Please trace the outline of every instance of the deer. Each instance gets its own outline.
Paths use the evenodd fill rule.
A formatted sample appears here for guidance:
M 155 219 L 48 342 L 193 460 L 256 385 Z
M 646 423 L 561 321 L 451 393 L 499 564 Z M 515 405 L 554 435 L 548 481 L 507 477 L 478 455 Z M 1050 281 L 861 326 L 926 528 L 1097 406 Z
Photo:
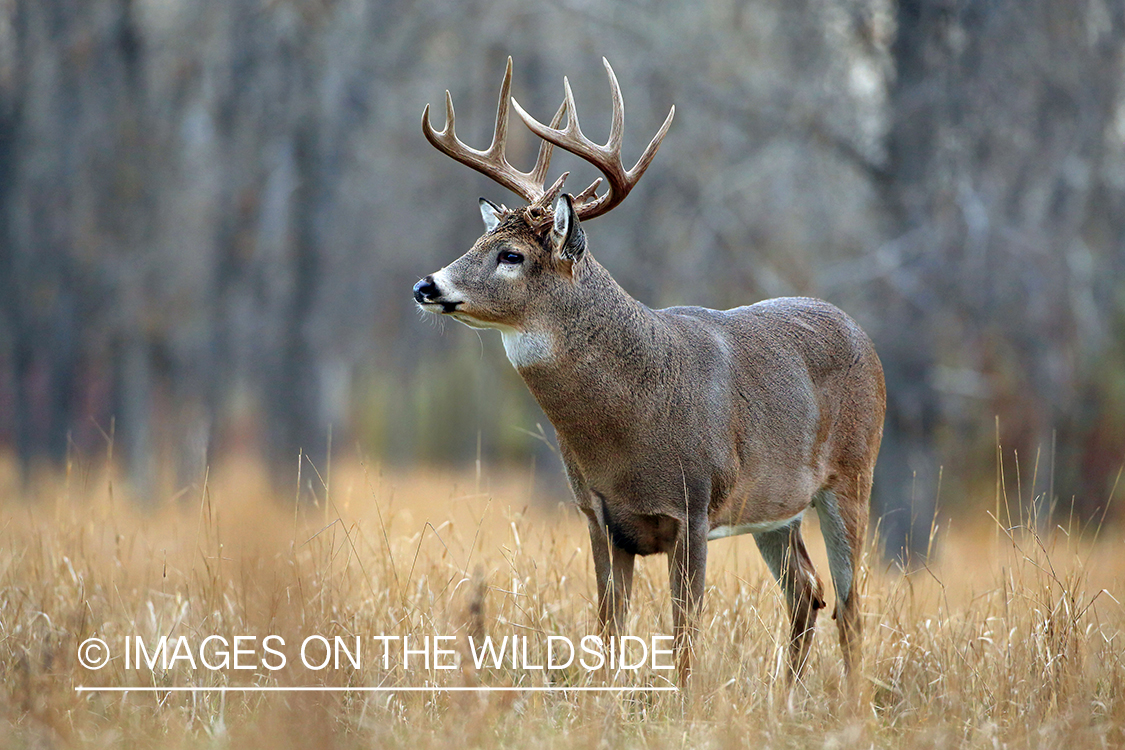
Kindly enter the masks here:
M 636 556 L 667 555 L 673 611 L 674 661 L 681 686 L 690 678 L 710 540 L 750 533 L 784 595 L 790 622 L 786 677 L 791 686 L 800 679 L 809 651 L 819 610 L 825 607 L 824 590 L 801 535 L 802 518 L 810 507 L 818 514 L 837 602 L 834 613 L 847 681 L 852 685 L 861 656 L 862 627 L 857 579 L 866 537 L 873 472 L 881 441 L 886 399 L 882 367 L 871 340 L 851 318 L 830 303 L 806 297 L 776 298 L 724 311 L 687 306 L 652 309 L 630 296 L 594 258 L 582 224 L 620 205 L 647 169 L 672 124 L 675 106 L 632 168 L 622 164 L 624 105 L 617 77 L 603 57 L 612 95 L 610 135 L 602 146 L 581 131 L 569 80 L 564 77 L 564 100 L 548 126 L 530 116 L 510 94 L 513 61 L 509 57 L 501 88 L 492 143 L 483 152 L 466 145 L 456 135 L 452 96 L 446 91 L 446 125 L 440 132 L 431 127 L 429 104 L 422 114 L 422 132 L 434 147 L 519 195 L 527 205 L 514 208 L 479 199 L 485 232 L 464 255 L 413 285 L 417 307 L 477 329 L 499 329 L 507 356 L 553 426 L 568 482 L 588 526 L 597 586 L 598 619 L 603 635 L 620 634 L 627 616 Z M 553 147 L 578 155 L 603 175 L 577 195 L 561 194 L 568 172 L 545 188 Z M 509 101 L 529 130 L 542 141 L 532 171 L 520 172 L 506 159 Z

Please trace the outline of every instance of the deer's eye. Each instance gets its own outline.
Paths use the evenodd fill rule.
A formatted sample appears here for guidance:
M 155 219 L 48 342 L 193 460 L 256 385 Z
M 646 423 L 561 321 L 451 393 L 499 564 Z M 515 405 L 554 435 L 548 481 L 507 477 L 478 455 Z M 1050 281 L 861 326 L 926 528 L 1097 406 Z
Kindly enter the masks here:
M 499 253 L 498 258 L 498 262 L 502 264 L 515 265 L 521 264 L 524 260 L 524 256 L 520 253 L 508 250 L 504 250 Z

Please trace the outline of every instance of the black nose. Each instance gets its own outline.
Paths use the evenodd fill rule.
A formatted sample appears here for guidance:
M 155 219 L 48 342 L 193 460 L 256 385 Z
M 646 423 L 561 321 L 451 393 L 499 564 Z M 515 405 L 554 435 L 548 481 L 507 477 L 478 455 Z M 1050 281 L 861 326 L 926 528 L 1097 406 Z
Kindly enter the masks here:
M 428 275 L 416 283 L 413 288 L 414 299 L 419 303 L 433 303 L 440 295 L 440 291 L 435 283 L 432 275 Z

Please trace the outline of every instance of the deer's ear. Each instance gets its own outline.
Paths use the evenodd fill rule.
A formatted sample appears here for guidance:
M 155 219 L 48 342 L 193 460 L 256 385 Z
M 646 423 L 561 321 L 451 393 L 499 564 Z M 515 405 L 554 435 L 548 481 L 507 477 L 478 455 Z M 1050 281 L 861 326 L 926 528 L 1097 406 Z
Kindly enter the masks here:
M 585 252 L 586 246 L 585 237 L 574 208 L 572 196 L 568 194 L 563 194 L 556 204 L 550 238 L 552 249 L 562 260 L 573 263 L 579 260 Z
M 500 215 L 503 209 L 485 198 L 481 197 L 479 200 L 480 211 L 486 228 L 486 232 L 490 232 L 496 228 L 500 223 Z

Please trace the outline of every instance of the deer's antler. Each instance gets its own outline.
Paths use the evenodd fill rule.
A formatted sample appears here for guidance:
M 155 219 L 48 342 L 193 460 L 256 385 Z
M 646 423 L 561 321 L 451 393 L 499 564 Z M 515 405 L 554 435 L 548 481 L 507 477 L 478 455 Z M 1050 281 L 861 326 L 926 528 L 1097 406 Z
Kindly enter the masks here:
M 584 135 L 581 130 L 569 81 L 564 77 L 565 98 L 562 107 L 550 126 L 546 126 L 534 119 L 513 98 L 512 103 L 528 128 L 541 138 L 589 162 L 602 172 L 608 182 L 608 190 L 599 196 L 596 192 L 601 182 L 599 178 L 575 197 L 575 209 L 580 219 L 589 219 L 607 212 L 620 203 L 637 183 L 653 159 L 672 122 L 675 111 L 674 105 L 663 124 L 633 167 L 627 171 L 620 160 L 623 136 L 624 106 L 619 84 L 609 62 L 603 57 L 611 88 L 612 98 L 612 115 L 609 139 L 604 145 L 596 144 Z M 567 126 L 559 130 L 557 121 L 564 110 L 567 114 Z
M 507 161 L 505 152 L 508 128 L 512 60 L 509 56 L 499 98 L 494 134 L 491 145 L 483 151 L 472 148 L 457 138 L 455 131 L 455 114 L 450 92 L 446 90 L 446 125 L 442 131 L 434 131 L 429 120 L 429 104 L 425 107 L 422 117 L 423 133 L 431 144 L 457 161 L 485 174 L 495 181 L 516 193 L 529 203 L 549 204 L 557 197 L 567 176 L 565 172 L 549 189 L 544 189 L 546 174 L 549 167 L 553 146 L 547 139 L 541 144 L 536 163 L 532 170 L 526 173 L 518 170 Z M 565 101 L 552 120 L 552 129 L 558 126 L 567 108 Z
M 648 168 L 671 124 L 675 111 L 674 105 L 663 124 L 633 167 L 627 171 L 621 162 L 624 110 L 620 86 L 608 61 L 602 58 L 611 84 L 612 116 L 609 139 L 605 145 L 598 145 L 582 134 L 569 81 L 564 77 L 565 99 L 548 126 L 544 125 L 529 115 L 510 94 L 512 60 L 509 56 L 499 98 L 493 141 L 485 151 L 475 150 L 458 139 L 455 133 L 455 115 L 451 95 L 446 91 L 446 125 L 442 131 L 434 131 L 429 120 L 429 104 L 424 110 L 422 120 L 423 133 L 431 144 L 454 159 L 481 172 L 519 195 L 531 205 L 546 206 L 556 199 L 569 173 L 563 173 L 548 189 L 544 187 L 553 147 L 557 146 L 584 159 L 602 172 L 608 182 L 608 190 L 600 196 L 597 192 L 603 178 L 599 178 L 575 197 L 575 209 L 580 219 L 588 219 L 605 213 L 621 203 Z M 508 163 L 505 153 L 509 114 L 509 101 L 530 130 L 543 139 L 535 166 L 530 172 L 521 172 Z M 564 113 L 567 117 L 566 128 L 559 128 Z

